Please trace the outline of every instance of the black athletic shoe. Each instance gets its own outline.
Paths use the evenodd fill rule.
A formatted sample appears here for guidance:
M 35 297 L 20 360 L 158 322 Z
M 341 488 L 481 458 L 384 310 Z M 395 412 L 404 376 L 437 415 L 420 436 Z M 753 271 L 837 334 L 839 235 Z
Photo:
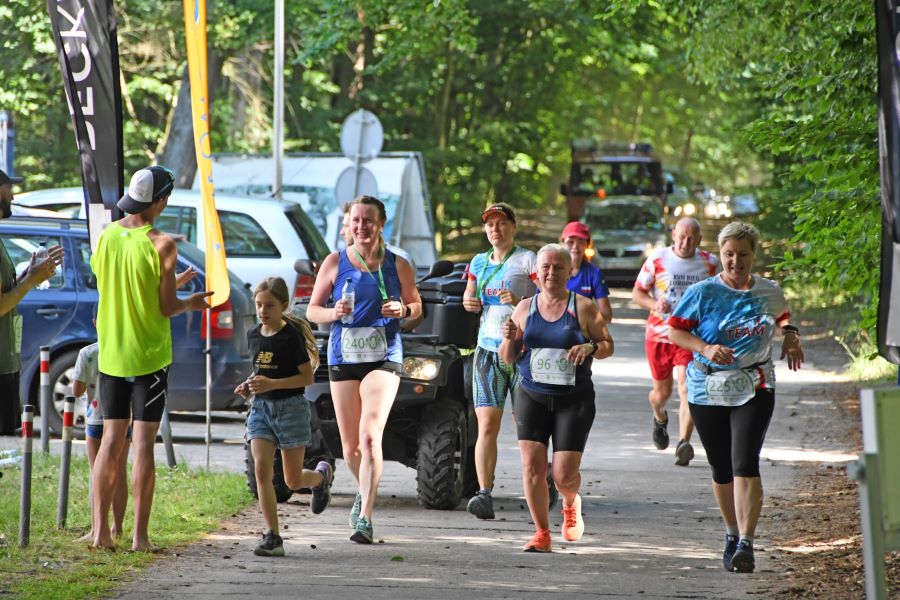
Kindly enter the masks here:
M 258 556 L 266 556 L 270 557 L 275 556 L 284 556 L 283 539 L 272 531 L 268 531 L 257 544 L 254 550 L 254 554 Z
M 330 502 L 331 496 L 331 487 L 333 480 L 333 469 L 329 462 L 325 461 L 320 461 L 316 466 L 315 471 L 321 473 L 323 477 L 323 484 L 317 487 L 312 488 L 310 505 L 312 513 L 319 514 L 323 512 Z
M 479 491 L 475 495 L 471 497 L 467 505 L 467 511 L 480 519 L 494 519 L 495 515 L 493 507 L 492 497 L 490 492 Z
M 739 538 L 735 535 L 725 534 L 725 544 L 723 552 L 723 565 L 726 571 L 733 572 L 733 567 L 732 560 L 737 548 Z
M 657 449 L 663 450 L 667 448 L 669 444 L 669 436 L 667 431 L 668 419 L 663 422 L 657 421 L 654 416 L 653 420 L 652 441 Z
M 743 539 L 738 542 L 736 550 L 732 558 L 732 565 L 735 571 L 739 573 L 753 573 L 755 566 L 755 562 L 752 544 L 749 540 Z
M 695 456 L 694 450 L 691 444 L 684 440 L 680 440 L 678 443 L 675 451 L 676 459 L 674 464 L 678 466 L 688 466 L 690 462 Z

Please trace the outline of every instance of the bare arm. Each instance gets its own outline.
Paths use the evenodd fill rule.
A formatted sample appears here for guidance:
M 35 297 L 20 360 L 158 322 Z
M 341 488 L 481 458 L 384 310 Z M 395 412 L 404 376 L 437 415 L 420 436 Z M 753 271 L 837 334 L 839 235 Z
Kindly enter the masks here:
M 632 291 L 632 298 L 634 302 L 643 308 L 649 311 L 653 311 L 662 314 L 670 312 L 671 308 L 668 303 L 664 298 L 657 299 L 652 296 L 649 291 L 643 290 L 636 284 Z
M 578 316 L 583 335 L 597 344 L 596 352 L 590 353 L 594 349 L 590 343 L 581 344 L 574 348 L 570 349 L 569 356 L 570 360 L 583 354 L 585 358 L 590 355 L 598 359 L 606 358 L 614 354 L 614 343 L 607 327 L 605 318 L 595 303 L 591 299 L 584 297 L 576 297 Z
M 86 382 L 80 381 L 82 380 L 74 379 L 72 386 L 72 393 L 76 398 L 80 397 L 86 393 L 87 387 Z
M 310 361 L 297 366 L 298 374 L 287 377 L 275 379 L 260 375 L 252 375 L 246 382 L 249 391 L 254 394 L 263 393 L 278 389 L 292 389 L 309 386 L 313 381 L 313 371 Z M 236 388 L 236 393 L 240 394 Z
M 38 263 L 31 264 L 23 276 L 18 279 L 16 285 L 5 293 L 0 292 L 0 316 L 7 314 L 20 302 L 27 292 L 52 277 L 63 258 L 63 249 L 55 245 L 50 251 L 50 257 Z
M 338 272 L 338 253 L 332 253 L 326 257 L 317 275 L 307 311 L 307 319 L 312 322 L 323 324 L 329 324 L 338 319 L 343 315 L 352 313 L 342 300 L 336 299 L 335 307 L 331 308 L 324 307 L 328 300 Z
M 463 307 L 469 312 L 473 312 L 477 313 L 482 311 L 482 306 L 480 298 L 476 296 L 477 291 L 476 280 L 469 277 L 463 296 Z
M 513 313 L 510 318 L 504 325 L 503 331 L 504 337 L 498 350 L 498 354 L 503 361 L 508 364 L 513 364 L 518 358 L 522 350 L 523 344 L 523 334 L 529 306 L 530 300 L 526 299 L 519 302 L 516 306 Z
M 603 318 L 605 323 L 610 323 L 613 317 L 612 309 L 611 304 L 608 297 L 600 298 L 595 300 L 599 312 Z
M 710 361 L 717 364 L 730 364 L 734 362 L 734 352 L 732 348 L 722 345 L 717 345 L 708 344 L 700 338 L 685 330 L 675 328 L 670 326 L 668 335 L 671 342 L 683 348 L 702 355 Z
M 800 335 L 794 328 L 790 327 L 790 322 L 786 320 L 778 324 L 781 328 L 783 339 L 780 359 L 787 357 L 788 368 L 795 371 L 800 369 L 805 359 L 801 344 Z M 784 329 L 788 326 L 787 330 Z
M 395 263 L 401 288 L 400 297 L 400 301 L 394 301 L 386 303 L 382 306 L 382 315 L 386 317 L 391 317 L 401 319 L 405 317 L 406 307 L 410 309 L 410 319 L 418 319 L 422 314 L 422 306 L 420 296 L 415 284 L 415 275 L 410 265 L 405 259 L 395 256 Z
M 166 235 L 154 230 L 151 236 L 160 258 L 161 270 L 159 293 L 160 309 L 164 316 L 172 317 L 186 311 L 209 309 L 206 299 L 214 292 L 200 292 L 193 294 L 182 300 L 178 298 L 176 293 L 177 285 L 175 271 L 177 260 L 177 248 L 173 239 Z

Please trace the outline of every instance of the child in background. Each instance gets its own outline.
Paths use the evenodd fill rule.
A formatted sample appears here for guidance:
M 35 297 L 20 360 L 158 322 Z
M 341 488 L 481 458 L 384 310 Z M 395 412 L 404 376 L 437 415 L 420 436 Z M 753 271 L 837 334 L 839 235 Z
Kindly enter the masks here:
M 318 349 L 308 321 L 286 314 L 290 298 L 287 286 L 282 278 L 273 277 L 262 280 L 253 293 L 259 324 L 247 333 L 254 371 L 248 379 L 235 388 L 235 393 L 252 402 L 247 420 L 247 433 L 254 461 L 259 503 L 267 530 L 254 549 L 256 556 L 284 556 L 283 540 L 278 534 L 278 518 L 273 478 L 274 456 L 277 449 L 281 449 L 285 484 L 291 489 L 312 488 L 311 511 L 320 514 L 331 500 L 332 466 L 326 461 L 320 461 L 314 470 L 303 469 L 305 449 L 311 442 L 310 411 L 308 402 L 304 395 L 305 387 L 313 382 L 313 374 L 318 365 Z
M 73 374 L 73 394 L 77 399 L 86 394 L 85 438 L 91 475 L 103 433 L 103 416 L 101 411 L 97 385 L 99 372 L 98 367 L 99 344 L 96 342 L 81 349 L 77 358 Z M 118 463 L 116 488 L 112 503 L 113 525 L 111 532 L 114 537 L 119 537 L 122 533 L 123 521 L 128 499 L 127 472 L 128 444 L 123 450 Z M 77 541 L 92 542 L 94 536 L 92 530 Z M 96 329 L 97 306 L 95 303 L 92 321 Z M 129 428 L 128 438 L 132 433 Z M 89 503 L 93 508 L 93 504 L 89 499 Z

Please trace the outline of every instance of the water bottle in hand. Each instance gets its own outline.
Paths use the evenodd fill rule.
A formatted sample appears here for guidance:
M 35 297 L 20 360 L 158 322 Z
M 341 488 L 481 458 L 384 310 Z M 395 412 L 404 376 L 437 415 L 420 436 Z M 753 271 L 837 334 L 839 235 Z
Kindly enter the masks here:
M 49 251 L 46 246 L 46 242 L 40 242 L 38 249 L 35 253 L 35 257 L 34 264 L 38 264 L 50 258 Z M 51 286 L 49 280 L 45 280 L 38 285 L 36 289 L 47 289 Z
M 355 308 L 355 288 L 351 279 L 347 278 L 341 292 L 341 300 L 350 307 L 351 311 Z M 341 322 L 344 324 L 348 324 L 352 322 L 353 318 L 352 311 L 351 313 L 341 316 Z

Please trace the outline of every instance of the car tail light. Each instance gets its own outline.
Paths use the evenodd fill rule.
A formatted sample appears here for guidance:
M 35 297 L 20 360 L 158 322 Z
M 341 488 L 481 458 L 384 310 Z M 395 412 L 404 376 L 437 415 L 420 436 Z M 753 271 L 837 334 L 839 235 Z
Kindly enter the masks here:
M 307 298 L 311 296 L 315 282 L 315 275 L 298 274 L 295 285 L 294 294 L 294 300 L 298 300 L 302 298 Z M 317 274 L 320 266 L 319 262 L 313 262 L 313 269 Z
M 232 305 L 230 299 L 222 304 L 211 309 L 212 321 L 212 339 L 231 339 L 234 335 L 234 317 Z M 206 339 L 207 325 L 206 319 L 207 311 L 202 311 L 201 326 L 201 339 Z

